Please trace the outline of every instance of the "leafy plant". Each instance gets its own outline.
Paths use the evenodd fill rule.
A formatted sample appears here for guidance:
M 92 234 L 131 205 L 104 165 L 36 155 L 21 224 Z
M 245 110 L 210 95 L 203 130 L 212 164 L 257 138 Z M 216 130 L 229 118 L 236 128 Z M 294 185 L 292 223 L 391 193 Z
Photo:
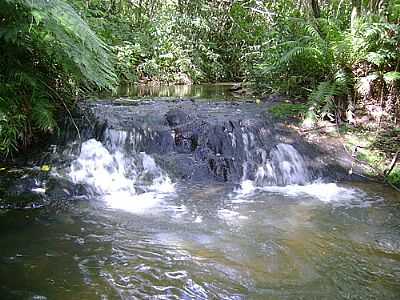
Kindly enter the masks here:
M 306 112 L 307 108 L 308 107 L 304 104 L 286 103 L 282 103 L 275 105 L 269 109 L 269 112 L 275 117 L 281 119 L 285 119 L 289 117 L 296 117 L 301 116 Z
M 0 97 L 1 101 L 0 110 L 0 153 L 5 157 L 17 150 L 28 146 L 40 134 L 52 132 L 57 127 L 55 116 L 58 111 L 72 104 L 72 97 L 78 90 L 87 91 L 95 88 L 106 89 L 113 88 L 117 82 L 117 78 L 113 70 L 113 65 L 108 46 L 96 36 L 87 24 L 71 6 L 62 0 L 47 1 L 43 0 L 5 0 L 0 3 L 0 63 L 2 67 L 0 74 Z
M 390 174 L 388 177 L 388 182 L 389 182 L 395 186 L 400 187 L 400 168 L 395 168 Z

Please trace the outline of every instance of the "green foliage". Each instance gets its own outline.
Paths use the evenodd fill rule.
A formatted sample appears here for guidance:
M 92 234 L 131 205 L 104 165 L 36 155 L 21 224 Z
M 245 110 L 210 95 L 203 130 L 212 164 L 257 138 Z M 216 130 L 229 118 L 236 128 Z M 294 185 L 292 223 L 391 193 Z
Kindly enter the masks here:
M 327 117 L 332 120 L 335 120 L 334 113 L 336 109 L 335 102 L 335 96 L 344 95 L 339 85 L 332 81 L 320 82 L 317 87 L 313 90 L 309 97 L 310 108 L 308 117 L 314 119 L 319 117 L 323 118 Z
M 330 80 L 336 71 L 332 66 L 335 59 L 336 40 L 340 35 L 340 31 L 332 24 L 327 20 L 324 19 L 309 21 L 299 18 L 287 17 L 288 26 L 284 32 L 279 31 L 275 33 L 277 41 L 274 41 L 275 47 L 266 50 L 266 60 L 259 64 L 259 69 L 262 76 L 265 76 L 264 80 L 268 83 L 271 91 L 283 92 L 293 95 L 306 95 L 321 81 Z M 328 35 L 333 40 L 325 40 Z M 262 78 L 256 76 L 256 80 L 260 81 Z
M 352 82 L 352 78 L 344 72 L 338 72 L 336 75 L 334 80 L 321 82 L 318 85 L 310 94 L 308 104 L 309 107 L 307 117 L 316 120 L 314 119 L 323 118 L 321 119 L 327 118 L 334 122 L 335 118 L 335 114 L 338 113 L 338 106 L 339 104 L 337 100 L 340 97 L 346 97 L 350 90 Z
M 275 117 L 279 119 L 285 119 L 291 117 L 298 117 L 303 115 L 306 113 L 307 107 L 305 104 L 291 103 L 282 103 L 275 105 L 269 109 L 269 112 Z
M 5 154 L 29 144 L 40 133 L 52 133 L 56 128 L 56 117 L 60 110 L 71 105 L 73 96 L 95 89 L 114 89 L 119 82 L 164 83 L 179 83 L 229 81 L 248 81 L 264 93 L 276 92 L 308 99 L 305 109 L 295 106 L 277 107 L 272 110 L 278 115 L 301 114 L 313 120 L 325 118 L 352 122 L 356 105 L 364 106 L 380 103 L 387 119 L 395 122 L 400 118 L 398 104 L 400 52 L 400 0 L 378 1 L 360 1 L 361 7 L 354 7 L 356 0 L 312 1 L 319 7 L 311 6 L 309 1 L 257 1 L 241 0 L 229 1 L 189 0 L 171 1 L 149 0 L 51 0 L 2 0 L 0 4 L 0 79 L 2 104 L 0 108 L 0 153 Z
M 388 181 L 389 182 L 395 186 L 400 187 L 400 168 L 398 167 L 396 168 L 394 168 L 392 172 L 389 175 L 387 179 Z
M 0 71 L 0 97 L 1 101 L 0 110 L 0 154 L 7 156 L 13 152 L 27 146 L 40 134 L 53 132 L 57 127 L 55 117 L 56 113 L 62 108 L 67 107 L 76 91 L 83 90 L 87 91 L 94 88 L 113 88 L 117 82 L 108 46 L 96 36 L 86 23 L 72 7 L 62 0 L 47 1 L 43 0 L 7 0 L 0 2 L 0 63 L 2 67 Z
M 180 82 L 185 77 L 195 82 L 202 82 L 236 80 L 243 80 L 253 67 L 254 63 L 260 54 L 260 46 L 265 40 L 267 23 L 264 16 L 255 11 L 261 4 L 256 2 L 240 0 L 229 2 L 199 0 L 195 1 L 153 1 L 147 0 L 117 1 L 92 1 L 74 0 L 75 6 L 80 8 L 91 25 L 112 47 L 117 57 L 116 69 L 119 76 L 124 82 L 139 79 L 144 82 Z
M 270 20 L 269 47 L 264 48 L 261 56 L 250 77 L 256 86 L 266 92 L 277 92 L 309 98 L 308 104 L 310 108 L 307 117 L 315 119 L 324 118 L 352 121 L 354 109 L 358 101 L 368 101 L 377 102 L 375 98 L 379 97 L 383 107 L 387 107 L 394 112 L 396 90 L 399 77 L 398 71 L 400 59 L 399 49 L 400 41 L 400 30 L 397 0 L 391 1 L 385 5 L 378 4 L 374 5 L 363 4 L 355 19 L 351 1 L 332 1 L 324 3 L 320 2 L 321 15 L 317 18 L 308 6 L 303 6 L 297 2 L 289 3 L 283 0 L 266 5 L 274 12 Z
M 386 73 L 383 75 L 383 77 L 386 83 L 387 82 L 395 82 L 400 80 L 400 72 L 395 71 L 391 71 Z
M 373 166 L 383 165 L 385 160 L 384 154 L 381 152 L 376 150 L 368 149 L 367 150 L 361 151 L 359 151 L 357 155 L 357 159 L 364 161 Z
M 18 144 L 22 137 L 20 133 L 24 131 L 25 115 L 21 114 L 17 109 L 17 105 L 12 101 L 9 100 L 7 101 L 0 97 L 0 152 L 6 155 L 10 154 L 10 151 L 17 150 Z

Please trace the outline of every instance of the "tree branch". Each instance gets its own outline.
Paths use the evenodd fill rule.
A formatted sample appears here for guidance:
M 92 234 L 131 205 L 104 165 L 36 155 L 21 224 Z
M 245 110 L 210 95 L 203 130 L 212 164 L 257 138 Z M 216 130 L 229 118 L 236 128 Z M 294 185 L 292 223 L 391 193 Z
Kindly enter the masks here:
M 385 179 L 388 177 L 394 168 L 396 164 L 399 159 L 400 154 L 400 150 L 398 151 L 397 151 L 391 162 L 391 163 L 388 168 L 384 171 Z

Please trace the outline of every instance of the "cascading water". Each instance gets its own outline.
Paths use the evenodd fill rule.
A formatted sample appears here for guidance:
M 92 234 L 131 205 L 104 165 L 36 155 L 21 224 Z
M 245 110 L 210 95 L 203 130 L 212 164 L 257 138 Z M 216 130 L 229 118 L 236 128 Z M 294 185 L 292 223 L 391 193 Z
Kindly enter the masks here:
M 239 195 L 251 193 L 255 191 L 272 187 L 296 187 L 295 192 L 306 193 L 308 188 L 316 190 L 315 179 L 324 177 L 329 167 L 318 160 L 318 153 L 297 138 L 281 134 L 275 125 L 262 117 L 257 106 L 242 104 L 241 110 L 228 104 L 218 105 L 201 104 L 189 101 L 183 101 L 178 104 L 171 102 L 146 103 L 138 106 L 130 105 L 117 106 L 103 105 L 94 105 L 90 107 L 100 130 L 91 135 L 102 141 L 89 140 L 83 144 L 80 156 L 71 166 L 70 177 L 74 182 L 89 186 L 97 195 L 101 195 L 113 207 L 124 207 L 128 205 L 149 205 L 173 191 L 173 185 L 166 172 L 161 169 L 150 155 L 156 155 L 158 161 L 168 173 L 179 183 L 183 181 L 198 182 L 228 182 L 241 185 L 237 191 Z M 139 201 L 115 200 L 128 198 L 143 199 Z M 302 155 L 298 149 L 307 149 Z
M 280 143 L 271 149 L 268 155 L 264 149 L 260 148 L 256 149 L 256 153 L 259 159 L 260 163 L 257 164 L 255 173 L 254 180 L 250 180 L 248 176 L 248 160 L 250 156 L 248 145 L 249 145 L 249 140 L 247 136 L 243 135 L 245 154 L 246 160 L 243 165 L 243 176 L 241 184 L 242 190 L 246 192 L 253 190 L 256 186 L 260 187 L 265 186 L 282 186 L 286 185 L 299 184 L 303 185 L 307 183 L 311 180 L 311 176 L 304 159 L 302 156 L 292 145 Z
M 105 146 L 100 142 L 94 139 L 90 139 L 82 144 L 80 155 L 71 165 L 69 176 L 74 183 L 84 184 L 90 188 L 94 194 L 103 198 L 111 208 L 120 208 L 136 212 L 152 206 L 157 203 L 166 195 L 174 191 L 174 186 L 170 178 L 165 173 L 156 163 L 152 157 L 143 152 L 137 153 L 133 151 L 127 152 L 125 148 L 127 142 L 128 136 L 127 132 L 118 130 L 108 130 L 104 134 Z
M 93 189 L 96 194 L 105 195 L 122 192 L 129 194 L 136 194 L 134 184 L 137 174 L 134 174 L 129 177 L 127 175 L 123 152 L 118 151 L 111 153 L 103 146 L 101 142 L 92 139 L 83 143 L 79 157 L 71 164 L 71 169 L 69 175 L 73 181 L 72 182 L 86 184 Z M 137 169 L 132 164 L 132 171 Z
M 258 169 L 256 175 L 256 182 L 260 184 L 277 185 L 302 184 L 309 182 L 311 176 L 310 175 L 303 157 L 292 145 L 280 143 L 273 148 L 270 152 L 270 159 L 262 158 L 263 163 Z
M 267 117 L 268 103 L 222 103 L 173 100 L 121 105 L 105 102 L 87 102 L 89 117 L 80 119 L 89 121 L 84 131 L 77 122 L 83 141 L 79 155 L 65 170 L 65 163 L 76 154 L 75 148 L 62 145 L 47 164 L 53 166 L 50 172 L 30 168 L 24 173 L 18 170 L 0 169 L 0 221 L 2 232 L 0 243 L 0 293 L 3 299 L 261 299 L 398 299 L 400 288 L 400 209 L 396 192 L 374 183 L 327 183 L 340 178 L 339 170 L 328 159 L 323 149 L 316 149 L 291 131 L 284 131 Z M 63 140 L 68 145 L 75 138 L 74 129 Z M 89 203 L 82 197 L 88 189 L 92 191 Z M 177 183 L 176 192 L 167 173 Z M 317 177 L 325 178 L 326 183 L 316 182 Z M 233 190 L 241 182 L 243 189 Z
M 329 202 L 337 200 L 349 202 L 356 198 L 356 194 L 362 194 L 361 191 L 340 187 L 334 183 L 323 183 L 320 179 L 314 180 L 305 160 L 301 154 L 290 144 L 279 143 L 271 149 L 269 153 L 261 148 L 257 148 L 256 152 L 260 162 L 257 165 L 255 173 L 254 180 L 249 179 L 248 165 L 250 164 L 248 160 L 251 156 L 249 149 L 249 140 L 247 136 L 243 135 L 245 154 L 247 159 L 243 165 L 243 177 L 241 181 L 240 188 L 236 190 L 236 201 L 247 194 L 251 194 L 257 191 L 263 191 L 274 192 L 291 196 L 302 195 L 306 195 L 314 197 L 324 202 Z

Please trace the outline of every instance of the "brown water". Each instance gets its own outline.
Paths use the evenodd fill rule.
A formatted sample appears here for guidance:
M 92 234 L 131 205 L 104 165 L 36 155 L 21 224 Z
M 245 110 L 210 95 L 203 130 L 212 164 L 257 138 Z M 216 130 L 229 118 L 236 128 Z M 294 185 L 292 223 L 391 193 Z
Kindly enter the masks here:
M 177 184 L 175 192 L 150 208 L 137 211 L 130 209 L 110 209 L 101 200 L 56 202 L 46 208 L 35 210 L 0 210 L 0 299 L 400 299 L 400 208 L 399 195 L 384 186 L 372 184 L 347 185 L 343 186 L 318 184 L 299 192 L 294 187 L 260 190 L 245 194 L 235 191 L 236 187 L 224 185 L 203 186 Z
M 37 209 L 0 209 L 0 299 L 89 299 L 342 299 L 400 299 L 400 195 L 386 186 L 371 183 L 311 184 L 302 187 L 296 186 L 255 188 L 250 185 L 235 186 L 230 184 L 196 185 L 175 181 L 174 191 L 163 193 L 154 192 L 122 199 L 119 189 L 111 187 L 106 199 L 97 196 L 87 200 L 72 199 L 66 200 L 49 199 L 48 205 Z M 94 168 L 100 188 L 110 180 L 119 179 L 124 180 L 124 176 L 115 172 L 109 176 L 106 165 L 102 170 Z M 219 86 L 200 88 L 200 97 L 207 99 L 208 90 L 212 99 L 219 99 Z M 165 92 L 143 93 L 126 91 L 126 95 L 147 96 L 177 96 L 177 92 L 170 93 L 169 86 Z M 196 94 L 196 87 L 190 87 L 180 97 L 191 97 Z M 221 86 L 221 98 L 228 94 L 227 86 Z

